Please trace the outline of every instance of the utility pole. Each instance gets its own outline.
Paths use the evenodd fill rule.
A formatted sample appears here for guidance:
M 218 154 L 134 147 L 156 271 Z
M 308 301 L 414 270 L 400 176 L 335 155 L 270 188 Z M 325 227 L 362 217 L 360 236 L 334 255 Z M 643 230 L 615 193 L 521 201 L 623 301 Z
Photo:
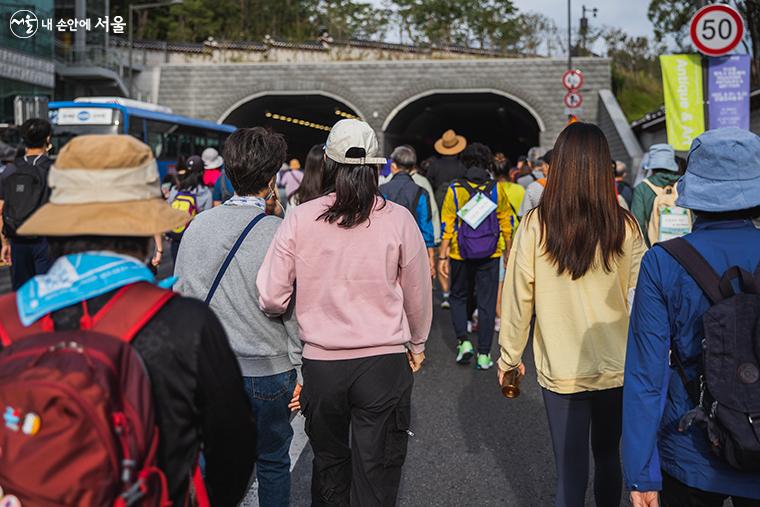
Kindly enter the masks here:
M 582 40 L 582 47 L 585 53 L 587 50 L 587 37 L 589 26 L 588 19 L 585 13 L 590 12 L 596 19 L 598 11 L 598 8 L 587 8 L 584 4 L 582 7 L 582 16 L 580 22 L 580 33 Z
M 568 70 L 572 70 L 572 42 L 571 27 L 572 23 L 571 16 L 571 0 L 568 0 L 567 20 L 568 24 L 567 33 L 567 39 L 568 61 Z

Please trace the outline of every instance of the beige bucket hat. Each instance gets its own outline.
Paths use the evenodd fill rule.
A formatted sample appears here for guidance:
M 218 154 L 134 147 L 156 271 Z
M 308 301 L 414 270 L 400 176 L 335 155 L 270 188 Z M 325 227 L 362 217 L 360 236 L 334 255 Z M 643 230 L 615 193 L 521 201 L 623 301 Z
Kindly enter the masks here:
M 465 137 L 457 134 L 454 130 L 448 129 L 434 145 L 435 151 L 441 155 L 457 155 L 465 149 L 467 145 L 467 141 Z
M 173 209 L 162 198 L 156 161 L 147 145 L 128 135 L 82 135 L 74 138 L 63 147 L 49 173 L 50 200 L 30 217 L 19 230 L 19 234 L 33 236 L 70 236 L 83 235 L 136 236 L 151 236 L 177 228 L 188 221 L 187 213 Z

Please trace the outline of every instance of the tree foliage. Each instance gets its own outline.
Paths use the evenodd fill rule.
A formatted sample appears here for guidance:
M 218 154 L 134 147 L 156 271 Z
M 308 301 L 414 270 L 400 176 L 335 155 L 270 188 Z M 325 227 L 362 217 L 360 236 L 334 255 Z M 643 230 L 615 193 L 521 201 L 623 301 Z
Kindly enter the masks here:
M 442 45 L 474 45 L 484 48 L 504 48 L 515 40 L 515 9 L 511 0 L 392 0 L 399 20 L 406 35 L 415 42 Z
M 604 31 L 603 38 L 607 49 L 607 56 L 612 60 L 612 83 L 613 91 L 628 119 L 632 121 L 657 108 L 662 104 L 662 86 L 661 73 L 658 56 L 666 51 L 663 44 L 645 37 L 633 37 L 628 35 L 621 29 L 612 28 Z

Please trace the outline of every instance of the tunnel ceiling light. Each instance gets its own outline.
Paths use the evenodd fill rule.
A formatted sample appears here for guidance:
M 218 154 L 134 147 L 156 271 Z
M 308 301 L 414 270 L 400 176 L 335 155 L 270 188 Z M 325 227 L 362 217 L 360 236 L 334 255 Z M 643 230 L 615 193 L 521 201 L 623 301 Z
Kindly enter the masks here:
M 330 131 L 331 127 L 301 119 L 291 117 L 275 113 L 265 112 L 265 117 L 284 122 L 316 129 L 326 131 Z
M 349 119 L 360 119 L 359 117 L 353 114 L 341 110 L 337 108 L 335 110 L 335 114 L 338 116 Z

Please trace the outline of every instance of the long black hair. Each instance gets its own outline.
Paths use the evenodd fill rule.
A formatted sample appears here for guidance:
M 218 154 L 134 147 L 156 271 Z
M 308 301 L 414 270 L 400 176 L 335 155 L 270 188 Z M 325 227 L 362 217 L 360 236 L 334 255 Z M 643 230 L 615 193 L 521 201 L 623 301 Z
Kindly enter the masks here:
M 368 221 L 378 199 L 382 200 L 381 208 L 385 206 L 385 201 L 378 191 L 378 185 L 379 165 L 355 165 L 341 164 L 326 157 L 324 166 L 323 185 L 323 195 L 335 192 L 336 196 L 335 202 L 316 219 L 332 223 L 337 223 L 339 227 L 349 229 Z M 346 157 L 359 157 L 364 156 L 362 149 L 362 154 L 352 154 L 353 148 L 347 151 Z
M 295 202 L 298 204 L 305 203 L 323 194 L 323 181 L 324 165 L 325 161 L 323 144 L 317 144 L 312 147 L 308 153 L 305 162 L 303 172 L 303 179 L 298 189 L 295 194 Z

